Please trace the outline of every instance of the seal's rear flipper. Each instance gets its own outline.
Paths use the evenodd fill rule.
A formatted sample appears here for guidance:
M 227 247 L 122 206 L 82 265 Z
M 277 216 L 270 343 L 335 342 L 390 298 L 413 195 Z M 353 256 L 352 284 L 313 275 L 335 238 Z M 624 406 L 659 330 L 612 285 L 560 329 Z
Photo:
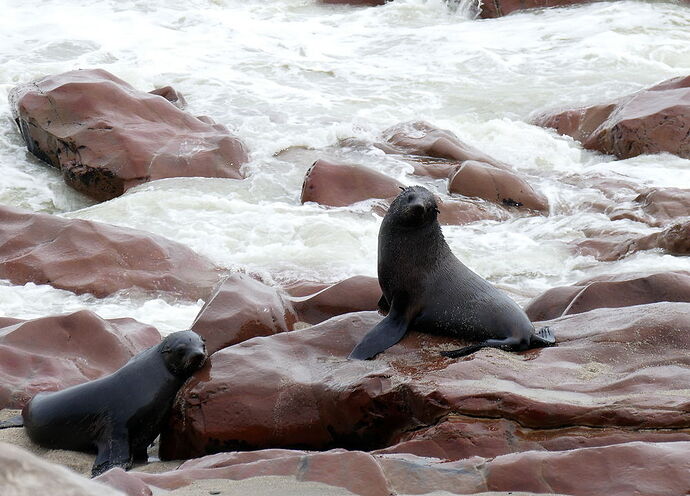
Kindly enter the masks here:
M 522 351 L 528 348 L 526 341 L 513 337 L 509 337 L 504 339 L 490 339 L 477 344 L 446 352 L 441 352 L 442 357 L 455 358 L 466 356 L 486 347 L 499 348 L 508 351 Z
M 405 335 L 408 325 L 407 321 L 397 312 L 391 311 L 392 312 L 370 331 L 364 337 L 355 347 L 348 357 L 349 358 L 364 360 L 372 358 L 379 353 L 387 349 L 397 343 Z
M 24 427 L 24 422 L 21 414 L 10 418 L 4 421 L 0 422 L 0 429 L 20 427 Z
M 549 327 L 545 326 L 537 331 L 531 336 L 530 343 L 530 348 L 538 347 L 542 347 L 553 346 L 555 343 L 555 337 L 553 333 Z
M 482 348 L 486 346 L 482 344 L 475 345 L 469 346 L 455 350 L 443 352 L 439 353 L 443 356 L 449 358 L 457 358 L 469 355 Z

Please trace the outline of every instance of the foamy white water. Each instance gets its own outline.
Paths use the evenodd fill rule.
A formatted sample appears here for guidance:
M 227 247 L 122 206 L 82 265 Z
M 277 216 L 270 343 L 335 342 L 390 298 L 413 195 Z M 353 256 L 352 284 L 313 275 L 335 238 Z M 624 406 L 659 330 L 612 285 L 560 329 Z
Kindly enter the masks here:
M 610 264 L 572 255 L 566 243 L 583 237 L 583 230 L 612 225 L 606 216 L 585 211 L 585 205 L 602 200 L 600 191 L 572 187 L 563 180 L 570 175 L 618 174 L 640 185 L 690 187 L 690 161 L 669 155 L 643 156 L 623 161 L 584 150 L 577 142 L 526 123 L 531 113 L 548 108 L 592 103 L 622 95 L 674 76 L 690 74 L 690 9 L 675 3 L 620 1 L 519 13 L 495 20 L 471 20 L 465 8 L 451 9 L 441 0 L 397 0 L 376 9 L 318 5 L 314 0 L 244 1 L 23 1 L 0 1 L 0 163 L 3 167 L 0 202 L 33 210 L 145 229 L 184 243 L 228 268 L 248 268 L 275 279 L 290 277 L 335 280 L 355 274 L 375 275 L 378 219 L 365 207 L 330 209 L 298 202 L 303 175 L 315 157 L 332 158 L 376 168 L 408 184 L 419 183 L 445 193 L 445 183 L 409 176 L 410 166 L 369 146 L 385 128 L 403 121 L 421 119 L 455 132 L 460 139 L 516 167 L 550 198 L 552 215 L 444 228 L 448 241 L 462 261 L 524 302 L 548 288 L 602 273 L 690 268 L 689 259 L 647 251 Z M 10 119 L 7 95 L 12 86 L 50 74 L 94 66 L 104 68 L 144 91 L 170 84 L 185 95 L 190 113 L 211 116 L 244 139 L 253 153 L 245 181 L 191 178 L 163 180 L 143 185 L 112 201 L 97 205 L 63 185 L 60 175 L 28 154 Z M 130 316 L 169 330 L 188 327 L 200 303 L 125 293 L 103 300 L 33 285 L 20 286 L 0 285 L 0 314 L 22 318 L 89 308 L 106 317 Z M 630 220 L 613 224 L 645 235 L 655 230 Z M 341 148 L 336 145 L 343 138 L 355 138 L 360 145 Z M 323 149 L 276 155 L 291 147 Z

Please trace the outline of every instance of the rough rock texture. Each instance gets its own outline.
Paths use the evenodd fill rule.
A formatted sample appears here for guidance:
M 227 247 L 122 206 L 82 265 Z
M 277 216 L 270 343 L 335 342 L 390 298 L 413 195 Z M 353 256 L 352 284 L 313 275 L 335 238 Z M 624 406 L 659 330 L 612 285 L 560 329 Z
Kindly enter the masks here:
M 610 220 L 628 219 L 646 223 L 652 226 L 663 226 L 672 221 L 690 216 L 690 190 L 677 188 L 650 188 L 643 191 L 634 198 L 631 205 L 618 205 L 609 212 Z
M 189 485 L 195 479 L 241 479 L 269 475 L 293 475 L 303 481 L 315 481 L 346 489 L 360 496 L 378 496 L 396 494 L 424 494 L 439 491 L 455 494 L 481 494 L 487 496 L 547 494 L 627 496 L 634 494 L 674 496 L 687 493 L 690 488 L 690 463 L 687 456 L 690 442 L 643 443 L 632 442 L 618 445 L 550 452 L 536 451 L 504 455 L 491 459 L 476 457 L 454 462 L 408 455 L 377 455 L 356 451 L 333 450 L 321 453 L 274 449 L 255 452 L 224 453 L 186 462 L 179 469 L 159 474 L 130 472 L 117 475 L 143 481 L 153 487 L 171 489 Z
M 553 7 L 559 7 L 586 3 L 590 3 L 595 0 L 482 0 L 480 8 L 479 17 L 484 18 L 496 18 L 501 17 L 516 11 L 534 8 Z
M 70 314 L 46 317 L 25 321 L 18 321 L 0 328 L 0 408 L 22 408 L 37 392 L 57 390 L 98 378 L 111 373 L 118 369 L 137 353 L 157 344 L 161 338 L 157 330 L 151 326 L 140 323 L 132 319 L 114 319 L 104 320 L 91 312 L 84 310 Z
M 300 321 L 312 324 L 317 324 L 337 315 L 359 311 L 376 310 L 382 294 L 377 278 L 365 276 L 355 276 L 334 284 L 314 283 L 306 282 L 294 283 L 284 289 L 292 296 L 291 301 Z
M 101 298 L 123 289 L 138 288 L 143 290 L 170 292 L 191 299 L 206 298 L 220 278 L 220 269 L 209 260 L 181 244 L 147 232 L 78 219 L 70 219 L 8 207 L 0 206 L 0 278 L 8 279 L 15 284 L 47 284 L 77 293 L 91 293 Z
M 440 129 L 425 121 L 413 121 L 397 125 L 385 130 L 382 134 L 384 141 L 375 145 L 388 153 L 403 154 L 449 160 L 455 162 L 455 166 L 468 160 L 483 163 L 501 169 L 512 170 L 511 166 L 500 161 L 461 141 L 451 131 Z M 454 171 L 449 167 L 446 177 L 450 177 Z M 440 164 L 432 162 L 430 165 L 438 168 Z M 435 172 L 428 175 L 436 176 Z
M 552 288 L 530 302 L 525 311 L 532 321 L 550 320 L 562 316 L 585 312 L 597 308 L 617 308 L 664 301 L 677 302 L 690 302 L 690 272 L 678 271 L 676 272 L 644 273 L 630 273 L 599 276 L 581 281 L 569 286 Z
M 568 135 L 581 142 L 585 148 L 615 155 L 620 158 L 628 158 L 643 154 L 667 152 L 690 159 L 690 76 L 674 78 L 652 87 L 607 103 L 540 115 L 533 122 L 538 125 L 554 128 L 558 133 Z
M 545 196 L 533 189 L 526 181 L 516 174 L 510 171 L 486 165 L 480 162 L 467 160 L 463 163 L 451 178 L 449 184 L 449 192 L 471 197 L 478 197 L 489 201 L 507 206 L 522 207 L 543 212 L 548 212 L 548 202 Z
M 317 160 L 306 173 L 301 195 L 301 202 L 314 202 L 330 206 L 346 206 L 357 202 L 374 198 L 384 199 L 393 198 L 400 192 L 401 183 L 392 178 L 374 170 L 363 166 L 347 164 L 338 164 L 324 160 Z
M 367 167 L 348 164 L 339 164 L 318 159 L 307 172 L 303 185 L 301 197 L 301 203 L 312 201 L 324 205 L 337 207 L 351 205 L 358 202 L 371 199 L 379 199 L 384 201 L 372 206 L 373 211 L 384 216 L 391 201 L 400 193 L 400 188 L 404 186 L 394 179 Z M 439 222 L 443 225 L 459 225 L 486 219 L 502 220 L 508 216 L 506 212 L 488 208 L 483 205 L 470 201 L 438 198 L 439 213 Z
M 150 180 L 172 177 L 197 176 L 241 179 L 240 166 L 249 160 L 243 143 L 222 126 L 210 124 L 180 110 L 164 97 L 136 90 L 124 81 L 101 69 L 71 71 L 18 86 L 9 93 L 9 100 L 13 115 L 30 152 L 49 164 L 61 170 L 66 183 L 96 200 L 103 201 L 120 195 L 129 188 Z M 164 91 L 167 98 L 173 98 L 169 91 Z
M 594 256 L 598 261 L 612 261 L 619 260 L 639 251 L 654 249 L 659 249 L 666 253 L 673 255 L 690 255 L 690 220 L 683 223 L 672 225 L 663 231 L 640 237 L 639 235 L 602 233 L 602 236 L 595 236 L 576 243 L 574 249 L 577 254 Z
M 128 493 L 121 492 L 105 484 L 82 477 L 63 467 L 43 460 L 27 451 L 7 443 L 0 443 L 0 486 L 3 492 L 3 496 L 34 496 L 41 495 L 68 496 L 123 496 Z
M 257 336 L 264 336 L 291 330 L 298 318 L 286 294 L 245 274 L 235 272 L 219 283 L 213 294 L 200 311 L 190 328 L 204 338 L 209 355 L 221 349 Z
M 476 197 L 505 206 L 520 207 L 543 212 L 548 211 L 548 202 L 545 196 L 535 190 L 507 164 L 496 159 L 462 142 L 450 131 L 437 128 L 425 121 L 415 121 L 401 124 L 383 131 L 384 142 L 375 144 L 387 153 L 403 154 L 416 157 L 417 161 L 412 163 L 416 174 L 449 179 L 449 192 L 471 197 Z M 418 161 L 423 156 L 426 160 Z
M 274 447 L 376 449 L 407 440 L 406 435 L 437 425 L 457 415 L 476 418 L 509 420 L 529 431 L 529 438 L 551 437 L 555 429 L 582 428 L 563 443 L 577 444 L 576 437 L 591 439 L 590 445 L 599 443 L 595 438 L 625 441 L 645 438 L 647 431 L 653 430 L 663 438 L 665 433 L 685 440 L 690 430 L 689 401 L 685 393 L 690 376 L 690 303 L 657 303 L 617 309 L 597 309 L 547 322 L 556 334 L 558 346 L 516 354 L 488 348 L 459 361 L 442 358 L 438 352 L 459 347 L 458 340 L 412 332 L 374 361 L 346 360 L 354 345 L 382 318 L 373 312 L 346 314 L 305 330 L 249 340 L 213 355 L 212 366 L 194 376 L 182 390 L 169 427 L 162 432 L 161 458 L 186 458 L 224 450 Z M 521 443 L 514 440 L 516 433 L 504 428 L 491 437 L 473 439 L 474 447 L 491 457 L 520 450 Z

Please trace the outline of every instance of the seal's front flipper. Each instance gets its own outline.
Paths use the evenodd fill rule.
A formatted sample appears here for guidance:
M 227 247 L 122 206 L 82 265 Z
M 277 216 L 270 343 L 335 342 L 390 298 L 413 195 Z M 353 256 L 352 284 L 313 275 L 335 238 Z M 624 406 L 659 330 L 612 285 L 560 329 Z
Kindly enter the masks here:
M 353 349 L 348 358 L 364 360 L 372 358 L 379 353 L 387 349 L 400 341 L 407 331 L 408 323 L 399 312 L 391 311 L 382 321 L 366 334 L 360 343 Z
M 94 463 L 91 476 L 95 477 L 115 467 L 121 467 L 128 471 L 132 466 L 132 454 L 130 453 L 129 438 L 126 430 L 113 431 L 112 436 L 106 436 L 97 442 L 97 456 Z
M 513 337 L 509 337 L 504 339 L 491 339 L 480 343 L 455 350 L 445 352 L 441 352 L 441 355 L 448 358 L 457 358 L 469 355 L 477 351 L 482 348 L 489 347 L 498 348 L 510 351 L 522 351 L 527 349 L 526 342 L 518 338 Z
M 555 337 L 553 333 L 549 327 L 545 326 L 537 331 L 531 336 L 530 343 L 530 348 L 538 347 L 542 347 L 553 346 L 555 343 Z
M 19 414 L 4 421 L 0 422 L 0 429 L 19 427 L 23 427 L 24 423 L 23 418 L 21 414 Z

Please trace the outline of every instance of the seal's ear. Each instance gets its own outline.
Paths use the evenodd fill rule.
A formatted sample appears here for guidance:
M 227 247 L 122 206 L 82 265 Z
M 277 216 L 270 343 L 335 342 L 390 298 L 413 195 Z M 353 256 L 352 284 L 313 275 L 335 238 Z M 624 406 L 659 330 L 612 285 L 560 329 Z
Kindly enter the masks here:
M 405 191 L 406 189 L 407 188 L 403 186 L 399 186 L 399 188 L 401 191 Z

